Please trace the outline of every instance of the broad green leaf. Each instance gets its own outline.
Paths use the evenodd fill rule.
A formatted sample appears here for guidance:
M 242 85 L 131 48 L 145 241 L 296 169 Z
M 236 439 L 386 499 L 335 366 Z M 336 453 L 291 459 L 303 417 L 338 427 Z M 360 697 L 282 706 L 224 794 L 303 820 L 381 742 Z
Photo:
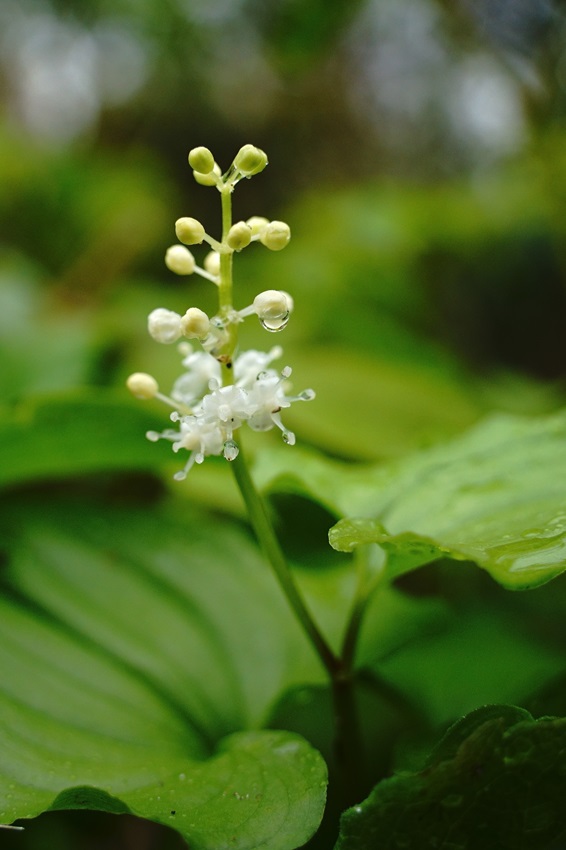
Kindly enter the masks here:
M 37 270 L 20 258 L 0 262 L 0 359 L 2 366 L 0 373 L 0 399 L 3 406 L 34 392 L 46 392 L 65 389 L 84 381 L 92 367 L 94 352 L 92 323 L 84 312 L 62 313 L 56 299 L 37 284 Z
M 482 410 L 467 386 L 457 382 L 455 378 L 423 367 L 417 362 L 409 365 L 389 362 L 370 355 L 327 346 L 323 349 L 311 347 L 293 356 L 295 385 L 299 376 L 317 391 L 316 400 L 311 404 L 295 405 L 285 418 L 301 438 L 341 456 L 367 460 L 398 457 L 411 450 L 453 435 L 476 421 Z
M 421 634 L 385 654 L 378 653 L 377 646 L 364 640 L 360 648 L 366 663 L 384 679 L 413 700 L 432 728 L 438 729 L 481 704 L 499 702 L 511 702 L 524 704 L 524 700 L 564 670 L 564 646 L 559 639 L 553 642 L 542 638 L 535 622 L 515 609 L 517 596 L 508 596 L 497 603 L 485 597 L 479 605 L 477 598 L 443 611 L 436 622 L 423 627 Z M 380 599 L 372 600 L 370 616 L 377 619 Z M 540 602 L 539 617 L 544 609 Z M 560 619 L 555 623 L 560 631 Z
M 280 691 L 307 678 L 321 678 L 317 664 L 257 552 L 240 531 L 188 515 L 184 521 L 127 509 L 65 500 L 28 500 L 20 503 L 13 499 L 3 505 L 3 539 L 9 553 L 6 596 L 0 604 L 0 752 L 0 821 L 33 816 L 49 808 L 77 807 L 130 812 L 176 827 L 195 849 L 212 850 L 224 847 L 290 849 L 303 844 L 317 828 L 324 807 L 326 766 L 319 755 L 301 737 L 285 732 L 255 731 Z
M 526 712 L 507 706 L 490 706 L 467 717 L 448 733 L 447 737 L 434 753 L 424 770 L 413 774 L 401 774 L 381 782 L 364 802 L 347 811 L 342 817 L 341 832 L 335 850 L 373 850 L 377 847 L 405 848 L 412 850 L 430 847 L 446 850 L 547 850 L 561 846 L 566 836 L 563 808 L 563 799 L 566 753 L 566 718 L 544 718 L 535 722 Z
M 44 397 L 23 405 L 13 414 L 0 421 L 0 486 L 50 478 L 61 478 L 93 472 L 116 470 L 157 469 L 173 458 L 165 446 L 150 444 L 145 438 L 146 430 L 162 426 L 162 420 L 143 406 L 128 398 L 126 392 L 121 395 L 113 391 L 94 391 L 84 390 L 63 395 Z
M 383 467 L 350 468 L 329 463 L 305 453 L 290 458 L 286 467 L 280 453 L 262 459 L 257 474 L 263 486 L 295 490 L 313 496 L 337 515 L 345 516 L 330 531 L 330 543 L 340 551 L 351 551 L 360 544 L 377 543 L 388 552 L 387 568 L 391 577 L 441 556 L 475 562 L 506 587 L 518 589 L 541 585 L 566 570 L 566 495 L 563 484 L 566 473 L 566 411 L 544 417 L 527 418 L 504 415 L 492 417 L 451 442 L 415 454 L 398 463 Z

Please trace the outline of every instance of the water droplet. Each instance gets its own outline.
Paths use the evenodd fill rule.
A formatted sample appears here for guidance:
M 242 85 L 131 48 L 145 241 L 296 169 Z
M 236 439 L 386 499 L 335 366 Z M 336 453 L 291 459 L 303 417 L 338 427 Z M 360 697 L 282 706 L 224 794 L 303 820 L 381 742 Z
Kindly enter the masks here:
M 179 778 L 180 781 L 184 781 L 186 778 L 186 774 L 184 773 L 180 773 L 178 778 Z
M 159 433 L 155 431 L 149 431 L 147 432 L 146 433 L 146 438 L 151 441 L 156 443 L 159 439 Z
M 262 327 L 266 330 L 273 333 L 281 331 L 285 328 L 289 321 L 290 313 L 287 311 L 277 316 L 266 318 L 260 318 L 259 320 Z
M 182 481 L 186 479 L 187 475 L 188 474 L 184 471 L 178 471 L 173 475 L 173 479 L 176 481 Z
M 239 449 L 236 443 L 232 440 L 228 440 L 224 443 L 223 450 L 223 455 L 226 460 L 231 461 L 235 460 L 239 453 Z
M 288 445 L 295 445 L 296 439 L 295 434 L 292 432 L 288 431 L 284 431 L 282 434 L 282 438 L 284 442 Z

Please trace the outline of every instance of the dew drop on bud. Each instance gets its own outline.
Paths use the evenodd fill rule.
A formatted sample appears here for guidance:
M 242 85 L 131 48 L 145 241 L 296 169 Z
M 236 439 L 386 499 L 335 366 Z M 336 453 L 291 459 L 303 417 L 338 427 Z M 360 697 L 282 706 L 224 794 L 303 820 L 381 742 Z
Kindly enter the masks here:
M 290 312 L 287 311 L 277 316 L 266 318 L 260 316 L 260 325 L 266 330 L 273 333 L 281 331 L 286 327 L 289 321 Z

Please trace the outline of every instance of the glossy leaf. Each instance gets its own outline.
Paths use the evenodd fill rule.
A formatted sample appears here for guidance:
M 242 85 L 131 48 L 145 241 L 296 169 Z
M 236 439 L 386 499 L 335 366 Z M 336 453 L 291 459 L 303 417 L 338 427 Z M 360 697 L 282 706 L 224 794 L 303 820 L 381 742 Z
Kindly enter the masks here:
M 526 850 L 547 850 L 558 847 L 557 841 L 565 837 L 563 806 L 564 768 L 566 757 L 566 718 L 544 718 L 535 722 L 526 712 L 507 706 L 488 706 L 465 718 L 448 732 L 444 741 L 437 747 L 425 769 L 417 773 L 397 775 L 380 783 L 363 803 L 347 811 L 342 818 L 340 836 L 335 850 L 374 850 L 377 846 L 416 849 L 435 847 L 445 850 L 511 850 L 520 847 Z
M 543 418 L 494 416 L 449 443 L 423 451 L 391 466 L 358 469 L 332 464 L 305 453 L 290 459 L 286 468 L 280 454 L 262 460 L 257 473 L 264 486 L 297 490 L 317 499 L 336 514 L 345 516 L 330 531 L 330 542 L 339 551 L 351 551 L 360 544 L 377 543 L 387 551 L 390 578 L 442 556 L 476 562 L 507 588 L 525 588 L 545 583 L 566 569 L 566 499 L 563 482 L 566 471 L 566 411 Z
M 13 498 L 3 509 L 3 540 L 9 551 L 8 586 L 0 608 L 0 750 L 0 821 L 31 817 L 50 808 L 97 808 L 112 812 L 127 811 L 174 826 L 194 848 L 293 848 L 303 844 L 318 827 L 325 800 L 326 768 L 320 756 L 300 737 L 287 732 L 255 731 L 280 690 L 308 676 L 318 678 L 317 665 L 256 551 L 241 533 L 232 528 L 208 525 L 198 517 L 179 522 L 134 511 L 65 501 L 17 503 Z

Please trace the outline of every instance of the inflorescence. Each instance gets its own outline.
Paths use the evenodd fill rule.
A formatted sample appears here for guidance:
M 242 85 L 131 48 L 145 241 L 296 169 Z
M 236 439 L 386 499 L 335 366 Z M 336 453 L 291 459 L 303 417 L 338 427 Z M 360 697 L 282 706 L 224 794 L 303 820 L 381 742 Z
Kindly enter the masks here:
M 238 182 L 263 170 L 267 164 L 267 154 L 250 144 L 241 148 L 227 172 L 223 176 L 211 152 L 202 146 L 191 150 L 188 157 L 196 182 L 215 187 L 221 192 L 224 225 L 221 241 L 211 238 L 197 219 L 186 216 L 175 221 L 175 231 L 180 243 L 168 248 L 165 257 L 167 268 L 179 275 L 199 274 L 219 288 L 219 309 L 217 315 L 210 317 L 197 307 L 190 307 L 183 316 L 165 308 L 156 308 L 148 316 L 148 331 L 154 340 L 166 344 L 178 343 L 185 372 L 175 381 L 170 396 L 162 394 L 155 378 L 145 373 L 133 373 L 126 384 L 134 396 L 143 399 L 158 399 L 174 409 L 169 418 L 177 427 L 146 434 L 151 441 L 170 440 L 174 452 L 185 449 L 191 452 L 184 468 L 175 474 L 175 480 L 183 480 L 194 463 L 201 463 L 207 455 L 221 455 L 231 462 L 239 452 L 233 433 L 245 423 L 254 431 L 266 431 L 276 427 L 281 430 L 284 442 L 292 446 L 296 436 L 281 422 L 281 411 L 296 401 L 308 401 L 316 396 L 311 388 L 296 395 L 287 395 L 291 367 L 278 372 L 270 365 L 283 354 L 278 345 L 266 353 L 254 350 L 237 353 L 238 327 L 248 317 L 255 314 L 266 331 L 277 332 L 286 328 L 294 301 L 286 291 L 270 290 L 259 293 L 251 305 L 237 311 L 232 304 L 232 256 L 256 240 L 272 251 L 282 250 L 290 241 L 290 229 L 286 223 L 257 216 L 231 224 L 231 193 Z M 188 247 L 204 242 L 211 248 L 200 268 Z M 197 340 L 201 348 L 197 351 L 185 340 Z

